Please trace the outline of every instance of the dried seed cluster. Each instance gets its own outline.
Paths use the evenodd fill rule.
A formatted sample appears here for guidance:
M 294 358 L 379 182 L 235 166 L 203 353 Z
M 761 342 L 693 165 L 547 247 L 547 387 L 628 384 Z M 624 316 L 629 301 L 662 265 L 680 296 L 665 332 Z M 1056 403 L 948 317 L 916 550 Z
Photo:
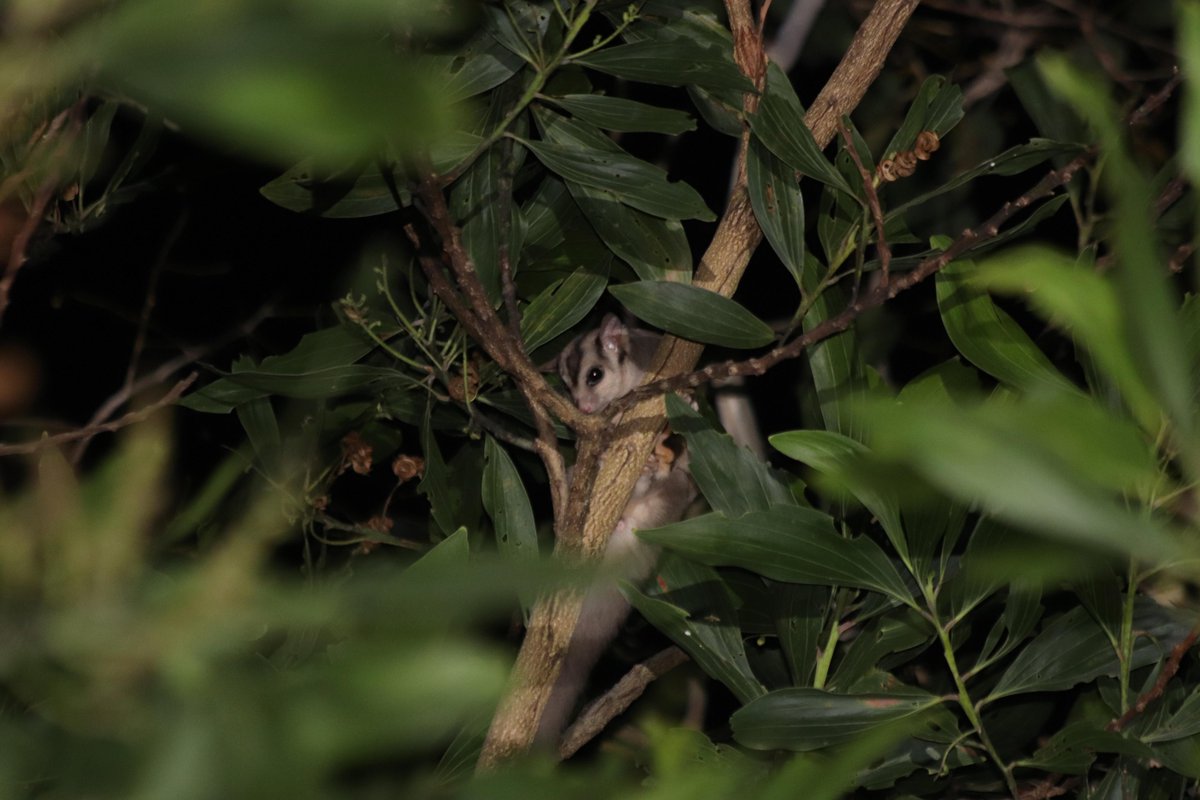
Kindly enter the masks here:
M 881 161 L 878 167 L 878 173 L 884 182 L 892 182 L 911 175 L 915 172 L 918 161 L 930 160 L 931 156 L 940 146 L 940 140 L 936 132 L 930 131 L 922 131 L 917 137 L 915 145 L 912 150 L 901 152 Z

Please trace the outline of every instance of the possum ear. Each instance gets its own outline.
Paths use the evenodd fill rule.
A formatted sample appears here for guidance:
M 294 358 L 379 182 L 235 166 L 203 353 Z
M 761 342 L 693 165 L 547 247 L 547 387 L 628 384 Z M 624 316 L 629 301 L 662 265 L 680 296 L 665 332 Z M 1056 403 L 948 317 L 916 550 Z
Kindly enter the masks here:
M 628 341 L 628 329 L 615 314 L 609 313 L 603 318 L 599 332 L 601 345 L 605 350 L 618 352 L 625 349 Z

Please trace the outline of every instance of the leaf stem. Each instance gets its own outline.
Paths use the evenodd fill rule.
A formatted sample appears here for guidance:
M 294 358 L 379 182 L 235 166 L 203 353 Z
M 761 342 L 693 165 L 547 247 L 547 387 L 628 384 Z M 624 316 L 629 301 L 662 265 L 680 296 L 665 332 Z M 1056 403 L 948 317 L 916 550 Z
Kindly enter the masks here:
M 567 52 L 591 15 L 598 0 L 587 0 L 568 28 L 561 47 L 541 68 L 535 71 L 529 84 L 515 105 L 493 130 L 482 140 L 472 153 L 449 172 L 438 177 L 438 183 L 443 186 L 448 185 L 464 173 L 474 162 L 483 153 L 500 139 L 543 89 L 552 73 L 567 59 Z
M 929 610 L 943 648 L 944 658 L 954 680 L 958 693 L 958 701 L 969 721 L 978 733 L 983 746 L 1002 774 L 1007 788 L 1012 798 L 1018 800 L 1020 795 L 1012 771 L 1000 756 L 983 726 L 980 714 L 967 689 L 961 672 L 958 666 L 948 631 L 939 621 L 935 604 L 931 604 Z
M 1121 714 L 1126 713 L 1130 707 L 1130 676 L 1134 641 L 1133 622 L 1137 582 L 1136 567 L 1134 560 L 1130 557 L 1127 574 L 1127 581 L 1121 625 L 1118 657 L 1120 665 L 1119 679 L 1121 704 Z

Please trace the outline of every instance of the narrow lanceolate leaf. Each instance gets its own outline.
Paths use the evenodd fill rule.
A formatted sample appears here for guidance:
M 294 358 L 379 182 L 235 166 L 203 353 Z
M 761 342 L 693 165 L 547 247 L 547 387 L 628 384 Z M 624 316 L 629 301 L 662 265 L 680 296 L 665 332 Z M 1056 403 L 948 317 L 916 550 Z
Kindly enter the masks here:
M 432 517 L 444 534 L 448 536 L 458 529 L 456 522 L 455 503 L 460 493 L 454 489 L 451 483 L 451 473 L 442 456 L 437 442 L 432 433 L 432 428 L 428 416 L 421 428 L 421 443 L 425 466 L 423 477 L 417 489 L 419 493 L 426 497 L 430 505 Z
M 216 381 L 185 397 L 180 404 L 186 407 L 209 412 L 226 413 L 241 402 L 270 393 L 273 387 L 252 385 L 254 376 L 261 374 L 267 378 L 279 378 L 280 387 L 293 386 L 300 376 L 310 377 L 320 374 L 337 387 L 361 378 L 365 382 L 353 384 L 357 388 L 373 380 L 386 378 L 379 369 L 354 364 L 374 349 L 376 344 L 358 329 L 349 325 L 341 325 L 305 335 L 293 350 L 285 354 L 265 358 L 256 370 L 250 370 Z M 353 377 L 347 375 L 346 370 L 356 371 Z M 361 370 L 375 370 L 365 375 Z M 385 370 L 393 375 L 395 370 Z
M 1077 721 L 1069 724 L 1060 730 L 1035 752 L 1032 757 L 1018 761 L 1017 765 L 1060 774 L 1085 774 L 1099 753 L 1119 753 L 1142 759 L 1154 758 L 1154 751 L 1144 743 L 1115 732 L 1106 730 L 1088 721 Z
M 501 232 L 498 202 L 502 155 L 497 148 L 491 148 L 477 159 L 466 172 L 454 185 L 450 193 L 450 205 L 456 218 L 463 221 L 461 235 L 462 243 L 475 266 L 481 282 L 494 302 L 500 298 L 500 275 L 499 254 L 501 246 Z
M 1031 692 L 1064 690 L 1099 677 L 1116 675 L 1120 670 L 1120 663 L 1106 633 L 1084 608 L 1076 607 L 1065 613 L 1049 625 L 1021 650 L 989 695 L 989 701 L 1012 695 Z M 1173 645 L 1186 634 L 1186 628 L 1163 617 L 1161 609 L 1151 609 L 1142 603 L 1135 616 L 1135 628 L 1139 633 L 1131 660 L 1131 670 L 1153 664 L 1168 656 Z
M 716 572 L 704 566 L 668 555 L 659 566 L 658 589 L 665 592 L 661 597 L 650 597 L 625 584 L 621 590 L 633 607 L 653 625 L 669 637 L 692 657 L 705 672 L 723 683 L 744 703 L 764 693 L 765 689 L 752 672 L 745 654 L 740 627 L 726 588 Z
M 522 314 L 521 327 L 526 350 L 530 353 L 572 327 L 589 313 L 604 290 L 607 280 L 607 269 L 599 273 L 581 267 L 565 279 L 550 286 L 530 302 Z
M 1146 742 L 1158 742 L 1175 740 L 1193 736 L 1200 733 L 1200 693 L 1193 692 L 1187 696 L 1181 706 L 1167 719 L 1142 737 Z
M 730 718 L 736 740 L 742 745 L 756 749 L 784 749 L 798 751 L 813 750 L 853 739 L 874 728 L 916 716 L 941 704 L 941 698 L 909 687 L 894 693 L 841 695 L 810 688 L 790 688 L 771 692 L 749 703 Z
M 694 286 L 662 281 L 642 281 L 610 287 L 609 291 L 635 316 L 672 334 L 695 341 L 735 348 L 752 348 L 766 345 L 773 340 L 774 334 L 769 326 L 736 302 L 719 294 Z
M 767 90 L 760 100 L 759 111 L 750 118 L 752 131 L 774 154 L 795 170 L 849 194 L 853 194 L 852 189 L 841 174 L 823 155 L 804 120 L 804 111 L 787 77 L 772 62 L 768 72 Z
M 512 77 L 523 64 L 521 58 L 503 46 L 490 35 L 480 35 L 461 51 L 452 55 L 440 56 L 424 56 L 430 64 L 439 69 L 437 79 L 449 102 L 456 102 L 492 89 Z
M 555 102 L 577 117 L 607 130 L 627 132 L 653 132 L 672 135 L 694 130 L 696 126 L 695 120 L 684 112 L 673 109 L 663 108 L 623 98 L 588 94 L 571 94 L 554 98 Z
M 774 155 L 759 140 L 752 140 L 747 156 L 747 171 L 748 187 L 753 209 L 764 234 L 774 250 L 800 286 L 804 264 L 804 214 L 803 201 L 794 170 Z
M 962 355 L 978 368 L 998 379 L 1015 387 L 1028 390 L 1076 391 L 1074 386 L 1060 373 L 1013 319 L 993 302 L 986 292 L 975 286 L 971 279 L 978 271 L 971 261 L 955 261 L 937 273 L 936 279 L 937 299 L 943 323 L 951 340 Z
M 953 128 L 963 116 L 962 101 L 962 92 L 956 85 L 948 83 L 944 77 L 935 74 L 926 79 L 909 109 L 905 119 L 884 151 L 885 158 L 898 152 L 912 149 L 920 132 L 932 131 L 941 136 Z
M 637 276 L 643 280 L 668 280 L 676 282 L 690 282 L 693 268 L 692 254 L 683 228 L 678 220 L 661 218 L 626 205 L 612 192 L 570 181 L 566 184 L 572 197 L 595 232 L 613 253 L 632 267 Z
M 858 441 L 831 431 L 801 430 L 777 434 L 769 437 L 770 444 L 784 454 L 833 477 L 843 485 L 878 519 L 890 541 L 902 558 L 908 559 L 908 550 L 900 514 L 899 498 L 893 493 L 866 480 L 856 479 L 855 465 L 870 454 L 869 449 Z
M 854 400 L 863 394 L 866 388 L 866 366 L 859 350 L 856 330 L 852 328 L 842 333 L 828 338 L 809 349 L 808 358 L 816 400 L 826 429 L 847 435 L 860 435 L 855 418 L 850 412 Z M 848 299 L 835 287 L 830 287 L 817 295 L 803 321 L 804 330 L 808 332 L 839 311 Z M 816 284 L 815 272 L 821 268 L 810 252 L 806 266 L 807 281 Z
M 267 463 L 268 467 L 274 466 L 272 459 L 278 455 L 281 440 L 279 427 L 269 397 L 260 397 L 238 406 L 236 410 L 239 421 L 244 429 L 259 460 Z
M 545 166 L 565 179 L 612 192 L 624 203 L 651 214 L 668 219 L 698 219 L 710 221 L 716 217 L 697 192 L 684 182 L 670 182 L 663 170 L 628 154 L 603 151 L 576 145 L 572 146 L 532 141 L 527 145 Z
M 1082 344 L 1117 387 L 1143 427 L 1156 433 L 1160 420 L 1160 408 L 1141 378 L 1127 339 L 1121 335 L 1123 320 L 1122 303 L 1113 284 L 1094 271 L 1055 251 L 1041 247 L 1025 247 L 1009 250 L 990 258 L 980 268 L 977 279 L 980 286 L 1021 295 L 1048 321 L 1064 326 L 1074 339 Z
M 1065 58 L 1045 58 L 1038 62 L 1051 89 L 1064 98 L 1097 130 L 1104 153 L 1105 167 L 1102 174 L 1105 190 L 1115 208 L 1113 227 L 1118 267 L 1115 272 L 1125 313 L 1123 333 L 1134 355 L 1136 365 L 1185 443 L 1182 447 L 1193 473 L 1200 472 L 1200 462 L 1194 455 L 1196 449 L 1195 386 L 1184 344 L 1186 340 L 1179 313 L 1180 302 L 1172 277 L 1162 268 L 1164 257 L 1151 214 L 1155 199 L 1149 182 L 1132 159 L 1118 112 L 1102 84 L 1070 65 Z
M 879 546 L 866 537 L 844 538 L 836 532 L 832 517 L 816 510 L 793 506 L 776 506 L 766 511 L 751 512 L 733 520 L 715 512 L 664 527 L 637 532 L 644 540 L 667 547 L 692 559 L 714 566 L 737 566 L 776 580 L 808 584 L 849 586 L 882 592 L 902 602 L 909 602 L 909 592 L 895 567 Z
M 1102 435 L 1093 436 L 1093 446 L 1076 436 L 1071 441 L 1105 460 L 1091 465 L 1079 454 L 1072 454 L 1070 463 L 1063 461 L 1069 455 L 1055 450 L 1019 423 L 1020 413 L 1024 408 L 1032 419 L 1038 407 L 1033 403 L 1011 408 L 966 410 L 950 405 L 912 407 L 889 402 L 863 403 L 864 419 L 869 420 L 873 431 L 871 444 L 879 455 L 911 464 L 919 474 L 963 503 L 977 504 L 1001 520 L 1035 530 L 1048 537 L 1084 543 L 1112 552 L 1129 553 L 1147 559 L 1168 559 L 1180 555 L 1180 546 L 1159 521 L 1129 509 L 1108 487 L 1138 474 L 1138 463 L 1117 454 L 1107 455 Z M 1054 439 L 1050 426 L 1039 423 L 1036 431 Z M 1062 420 L 1060 416 L 1048 414 L 1046 420 Z
M 397 193 L 402 199 L 408 193 L 399 186 L 405 181 L 401 175 L 388 182 L 376 167 L 367 168 L 357 175 L 332 176 L 328 181 L 319 179 L 308 165 L 301 163 L 260 188 L 260 193 L 273 203 L 289 210 L 301 213 L 310 213 L 329 218 L 360 218 L 388 213 L 398 208 Z M 396 194 L 391 190 L 396 185 Z
M 495 529 L 497 548 L 503 557 L 516 563 L 536 563 L 538 556 L 538 545 L 536 525 L 529 499 L 520 476 L 507 452 L 490 436 L 486 439 L 482 494 L 483 505 L 491 518 Z M 527 613 L 536 597 L 533 593 L 521 598 Z
M 587 222 L 610 250 L 633 268 L 638 277 L 644 280 L 671 280 L 679 282 L 690 282 L 692 270 L 692 254 L 682 227 L 678 220 L 654 216 L 627 205 L 617 193 L 572 181 L 566 181 L 565 185 Z M 566 147 L 580 147 L 625 158 L 626 153 L 600 130 L 578 119 L 568 119 L 542 108 L 535 108 L 535 119 L 543 136 L 548 142 Z
M 705 420 L 677 395 L 668 395 L 666 402 L 672 431 L 683 435 L 687 441 L 690 471 L 705 498 L 713 508 L 730 518 L 738 517 L 750 511 L 763 511 L 775 505 L 797 505 L 789 488 L 768 464 L 757 458 L 746 448 L 738 445 L 729 435 L 713 430 Z
M 723 52 L 715 47 L 705 47 L 691 39 L 680 37 L 668 40 L 645 40 L 603 49 L 573 61 L 578 64 L 629 80 L 671 86 L 692 84 L 711 89 L 730 89 L 750 92 L 754 88 L 733 62 L 731 52 Z
M 1082 149 L 1081 145 L 1041 138 L 1034 138 L 1025 144 L 1014 146 L 962 173 L 936 188 L 888 209 L 885 218 L 889 220 L 902 215 L 905 210 L 919 206 L 934 198 L 969 184 L 977 178 L 987 175 L 1016 175 L 1048 160 L 1078 154 Z
M 311 369 L 293 373 L 282 373 L 260 369 L 250 369 L 232 374 L 184 398 L 180 404 L 193 409 L 213 413 L 225 413 L 241 403 L 272 394 L 302 400 L 323 399 L 362 390 L 377 389 L 406 379 L 405 374 L 395 369 L 361 364 L 350 365 Z

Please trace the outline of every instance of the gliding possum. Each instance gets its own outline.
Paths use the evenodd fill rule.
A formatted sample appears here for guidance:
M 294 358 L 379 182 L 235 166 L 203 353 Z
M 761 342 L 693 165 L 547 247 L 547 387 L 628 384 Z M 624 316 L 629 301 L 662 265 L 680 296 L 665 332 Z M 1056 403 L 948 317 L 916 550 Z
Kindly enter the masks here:
M 649 578 L 659 555 L 657 549 L 639 540 L 633 531 L 661 526 L 679 520 L 698 494 L 688 469 L 688 457 L 685 445 L 678 454 L 667 444 L 665 431 L 643 468 L 629 500 L 607 544 L 603 558 L 604 566 L 615 567 L 622 577 L 637 584 Z M 576 405 L 586 413 L 594 413 L 638 386 L 645 375 L 660 338 L 656 334 L 626 327 L 614 314 L 605 315 L 600 327 L 576 338 L 559 354 L 558 370 Z M 630 608 L 614 584 L 591 587 L 584 598 L 578 622 L 557 681 L 541 720 L 536 740 L 551 746 L 561 733 L 594 664 L 617 633 Z

